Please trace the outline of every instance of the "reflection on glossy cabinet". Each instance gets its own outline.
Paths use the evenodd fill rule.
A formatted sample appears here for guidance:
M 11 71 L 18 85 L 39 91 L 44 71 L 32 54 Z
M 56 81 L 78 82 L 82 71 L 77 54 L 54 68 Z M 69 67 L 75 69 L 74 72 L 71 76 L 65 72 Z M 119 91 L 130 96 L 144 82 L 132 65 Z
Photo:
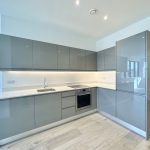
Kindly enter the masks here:
M 69 52 L 69 47 L 62 46 L 58 46 L 58 69 L 63 70 L 69 70 L 69 62 L 70 64 L 69 60 L 70 50 Z
M 33 68 L 36 69 L 46 69 L 44 70 L 52 69 L 56 70 L 57 68 L 57 49 L 56 45 L 42 42 L 34 41 L 33 44 Z
M 34 97 L 23 97 L 25 98 L 20 98 L 10 99 L 2 101 L 0 101 L 0 140 L 8 137 L 16 135 L 23 132 L 28 131 L 32 129 L 34 129 Z
M 120 90 L 137 93 L 144 94 L 145 94 L 146 90 L 145 88 L 146 86 L 146 32 L 141 32 L 143 33 L 140 33 L 131 37 L 127 38 L 117 42 L 117 89 Z
M 85 65 L 86 62 L 85 51 L 85 50 L 78 49 L 74 48 L 70 48 L 70 70 L 85 70 L 86 63 Z
M 36 127 L 38 127 L 46 125 L 51 123 L 54 122 L 61 120 L 61 93 L 57 93 L 53 94 L 47 94 L 43 95 L 35 96 L 35 123 Z
M 136 127 L 145 131 L 146 129 L 146 97 L 143 95 L 139 95 L 132 93 L 117 91 L 117 117 L 122 120 Z
M 98 91 L 98 109 L 100 112 L 104 112 L 109 114 L 113 116 L 116 116 L 116 92 L 115 90 L 107 89 L 99 88 Z

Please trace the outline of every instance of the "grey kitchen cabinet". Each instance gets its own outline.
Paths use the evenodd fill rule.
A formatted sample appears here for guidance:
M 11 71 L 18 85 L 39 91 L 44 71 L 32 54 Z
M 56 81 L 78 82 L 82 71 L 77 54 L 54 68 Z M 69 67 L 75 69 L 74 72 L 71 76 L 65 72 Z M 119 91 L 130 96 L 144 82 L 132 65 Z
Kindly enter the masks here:
M 92 51 L 87 51 L 86 49 L 86 70 L 89 71 L 96 71 L 97 69 L 97 53 Z
M 147 37 L 146 36 L 146 32 L 143 32 L 125 39 L 121 40 L 117 42 L 117 90 L 125 91 L 130 92 L 142 94 L 146 94 L 146 41 Z
M 69 70 L 70 58 L 69 60 L 70 52 L 69 47 L 61 46 L 57 46 L 58 50 L 58 70 Z
M 98 52 L 97 57 L 98 61 L 97 59 L 97 67 L 98 71 L 116 70 L 116 51 L 115 47 L 111 47 L 111 48 L 106 49 Z
M 98 108 L 99 112 L 104 112 L 113 116 L 116 116 L 116 92 L 115 90 L 100 88 L 98 88 Z
M 104 71 L 105 70 L 104 63 L 104 51 L 99 51 L 97 55 L 97 70 L 100 71 Z
M 53 70 L 57 70 L 58 60 L 57 56 L 58 52 L 57 47 L 56 45 L 42 42 L 34 41 L 33 42 L 33 68 L 35 69 L 39 69 L 43 70 L 41 69 L 47 70 L 51 69 Z
M 83 50 L 75 48 L 70 48 L 70 70 L 79 70 L 80 71 L 85 70 L 86 66 L 86 61 L 85 50 Z
M 75 115 L 75 110 L 76 112 L 75 106 L 71 106 L 73 107 L 70 107 L 62 109 L 62 119 L 65 119 L 71 117 Z
M 70 107 L 75 106 L 75 101 L 76 97 L 74 96 L 70 96 L 68 97 L 62 98 L 62 108 L 66 108 Z
M 65 92 L 62 92 L 62 119 L 64 119 L 74 116 L 76 111 L 76 100 L 75 91 L 69 91 Z
M 47 94 L 43 95 L 35 96 L 35 126 L 38 127 L 50 124 L 51 123 L 61 120 L 61 93 L 55 93 L 51 94 Z
M 117 91 L 117 103 L 116 108 L 117 117 L 122 120 L 140 129 L 145 131 L 146 129 L 146 99 L 145 95 L 140 95 L 132 93 L 125 92 L 119 91 Z
M 34 121 L 34 97 L 24 97 L 20 98 L 15 98 L 11 99 L 3 100 L 0 101 L 0 140 L 16 135 L 30 130 L 34 129 L 35 126 Z
M 105 50 L 104 51 L 104 66 L 105 70 L 116 70 L 116 48 L 114 47 L 110 47 L 112 48 L 109 48 Z
M 0 68 L 3 69 L 32 69 L 32 41 L 30 40 L 9 36 L 0 34 Z

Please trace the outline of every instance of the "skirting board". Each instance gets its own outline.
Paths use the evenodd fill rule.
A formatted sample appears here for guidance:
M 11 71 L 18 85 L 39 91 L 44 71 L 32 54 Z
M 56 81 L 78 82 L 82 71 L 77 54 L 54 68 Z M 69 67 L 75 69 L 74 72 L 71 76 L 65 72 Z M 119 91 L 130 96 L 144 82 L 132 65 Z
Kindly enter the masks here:
M 58 126 L 74 120 L 78 119 L 91 114 L 97 112 L 97 109 L 95 109 L 90 111 L 74 116 L 60 121 L 53 123 L 52 123 L 48 125 L 38 128 L 22 133 L 8 138 L 0 140 L 0 146 L 4 145 L 17 140 L 27 137 L 40 132 L 53 128 L 53 127 L 57 127 Z
M 106 113 L 101 111 L 100 114 L 101 114 L 106 117 L 119 124 L 120 125 L 121 125 L 126 128 L 144 137 L 145 139 L 146 137 L 146 132 L 138 128 L 136 128 L 136 127 L 121 120 L 117 118 Z

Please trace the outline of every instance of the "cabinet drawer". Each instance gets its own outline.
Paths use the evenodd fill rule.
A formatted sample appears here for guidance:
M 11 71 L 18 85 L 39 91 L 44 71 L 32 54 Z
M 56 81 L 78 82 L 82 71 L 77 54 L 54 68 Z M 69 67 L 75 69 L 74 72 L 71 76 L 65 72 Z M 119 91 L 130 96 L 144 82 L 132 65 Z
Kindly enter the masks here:
M 74 96 L 75 95 L 75 91 L 66 91 L 68 92 L 63 92 L 62 95 L 62 97 Z
M 68 107 L 75 106 L 75 96 L 71 96 L 71 97 L 62 98 L 62 108 L 67 108 Z
M 75 107 L 71 107 L 69 108 L 63 109 L 62 112 L 62 119 L 68 118 L 75 115 Z

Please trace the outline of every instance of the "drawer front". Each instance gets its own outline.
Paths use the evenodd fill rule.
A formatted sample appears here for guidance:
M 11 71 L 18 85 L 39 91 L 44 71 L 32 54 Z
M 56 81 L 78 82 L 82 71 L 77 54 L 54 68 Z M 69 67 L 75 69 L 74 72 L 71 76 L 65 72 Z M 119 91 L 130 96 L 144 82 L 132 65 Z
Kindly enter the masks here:
M 71 107 L 69 108 L 63 109 L 62 112 L 62 119 L 65 119 L 75 115 L 75 107 Z
M 62 97 L 74 96 L 75 95 L 75 91 L 67 91 L 69 92 L 64 92 L 62 93 Z
M 65 108 L 75 106 L 75 96 L 71 96 L 71 97 L 62 98 L 62 108 Z

